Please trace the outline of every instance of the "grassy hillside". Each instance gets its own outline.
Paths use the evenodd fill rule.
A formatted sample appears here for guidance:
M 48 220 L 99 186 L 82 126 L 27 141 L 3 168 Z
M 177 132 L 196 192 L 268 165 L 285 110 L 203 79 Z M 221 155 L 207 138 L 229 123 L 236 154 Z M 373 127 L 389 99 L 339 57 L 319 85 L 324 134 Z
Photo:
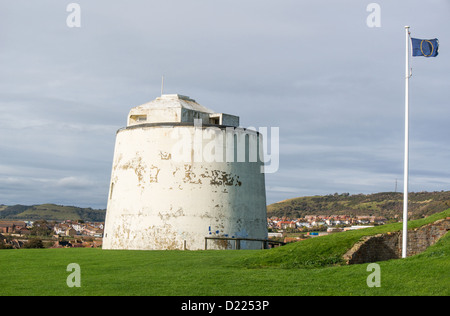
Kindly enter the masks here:
M 4 206 L 0 207 L 0 220 L 36 220 L 40 219 L 51 220 L 68 220 L 66 219 L 74 220 L 97 221 L 104 221 L 106 210 L 95 210 L 91 208 L 82 208 L 71 206 L 66 206 L 51 204 L 42 204 L 40 205 L 36 205 L 28 206 L 24 205 Z
M 380 233 L 383 227 L 400 230 L 397 224 L 390 227 L 386 225 L 356 232 L 346 232 L 307 240 L 275 249 L 246 251 L 242 250 L 174 251 L 124 251 L 93 249 L 34 249 L 0 250 L 0 271 L 9 271 L 0 277 L 0 295 L 134 295 L 211 296 L 344 295 L 450 295 L 450 238 L 448 234 L 424 253 L 409 258 L 380 262 L 381 274 L 381 287 L 368 288 L 366 280 L 369 275 L 366 264 L 346 266 L 339 265 L 338 256 L 364 234 Z M 78 263 L 81 268 L 81 288 L 69 288 L 65 282 L 70 273 L 66 271 L 68 263 Z M 449 211 L 410 223 L 410 227 L 416 227 L 450 215 Z
M 317 196 L 301 197 L 290 199 L 269 205 L 267 209 L 268 211 L 268 216 L 285 216 L 293 218 L 302 217 L 309 215 L 353 215 L 382 216 L 391 219 L 401 216 L 403 207 L 403 193 L 383 192 L 369 195 L 362 194 L 350 195 L 347 193 L 322 196 Z M 418 219 L 450 208 L 450 191 L 445 191 L 441 192 L 421 192 L 408 194 L 409 200 L 408 210 L 410 213 L 410 219 Z
M 301 242 L 291 243 L 285 246 L 277 248 L 267 252 L 262 252 L 252 257 L 246 259 L 245 262 L 249 267 L 255 267 L 259 266 L 264 267 L 301 268 L 313 268 L 330 266 L 343 264 L 342 256 L 357 242 L 364 236 L 369 236 L 383 233 L 399 231 L 402 229 L 402 223 L 393 223 L 364 229 L 348 231 L 309 239 Z M 450 209 L 443 212 L 437 213 L 425 218 L 408 222 L 408 229 L 413 229 L 436 221 L 443 218 L 450 217 Z

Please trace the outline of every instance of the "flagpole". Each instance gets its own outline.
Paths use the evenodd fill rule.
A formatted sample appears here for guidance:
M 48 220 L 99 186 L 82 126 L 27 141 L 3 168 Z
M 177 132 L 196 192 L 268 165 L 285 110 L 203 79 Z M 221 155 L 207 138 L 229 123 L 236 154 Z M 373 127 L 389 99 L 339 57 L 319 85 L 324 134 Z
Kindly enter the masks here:
M 408 209 L 408 185 L 409 163 L 409 80 L 410 76 L 409 61 L 409 47 L 410 37 L 409 26 L 405 26 L 406 49 L 405 58 L 406 59 L 405 66 L 405 136 L 404 159 L 404 187 L 403 210 L 403 227 L 402 254 L 402 258 L 407 258 L 407 231 Z

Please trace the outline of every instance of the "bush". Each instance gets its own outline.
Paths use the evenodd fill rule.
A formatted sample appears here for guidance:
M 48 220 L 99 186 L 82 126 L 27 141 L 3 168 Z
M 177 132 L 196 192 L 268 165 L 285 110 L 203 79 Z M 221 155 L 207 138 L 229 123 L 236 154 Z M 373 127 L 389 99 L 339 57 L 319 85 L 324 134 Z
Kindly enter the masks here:
M 23 245 L 23 248 L 44 248 L 44 246 L 42 240 L 37 238 L 33 238 L 35 239 L 31 239 Z
M 13 249 L 12 245 L 0 242 L 0 249 Z

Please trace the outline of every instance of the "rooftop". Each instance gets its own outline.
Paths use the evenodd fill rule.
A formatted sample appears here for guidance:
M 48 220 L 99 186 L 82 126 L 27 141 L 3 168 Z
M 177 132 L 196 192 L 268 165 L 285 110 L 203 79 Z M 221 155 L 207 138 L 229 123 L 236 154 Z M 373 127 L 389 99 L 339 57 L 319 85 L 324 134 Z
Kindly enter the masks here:
M 164 123 L 171 122 L 194 123 L 194 119 L 201 119 L 203 124 L 229 125 L 237 127 L 239 124 L 239 117 L 232 115 L 221 113 L 216 113 L 212 110 L 201 105 L 194 100 L 187 96 L 176 94 L 164 94 L 154 100 L 135 107 L 130 110 L 128 117 L 128 126 L 150 123 Z
M 164 94 L 152 101 L 138 106 L 132 109 L 133 110 L 153 109 L 168 108 L 183 108 L 197 111 L 207 113 L 214 113 L 214 111 L 207 108 L 199 104 L 193 99 L 188 96 L 177 94 Z

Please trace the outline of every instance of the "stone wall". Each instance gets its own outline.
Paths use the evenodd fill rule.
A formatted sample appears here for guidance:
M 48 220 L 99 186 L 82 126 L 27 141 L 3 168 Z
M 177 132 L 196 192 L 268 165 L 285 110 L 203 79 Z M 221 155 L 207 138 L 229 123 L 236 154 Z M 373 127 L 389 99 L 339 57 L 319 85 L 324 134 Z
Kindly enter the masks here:
M 366 263 L 401 258 L 402 249 L 402 232 L 391 232 L 393 233 L 380 234 L 372 236 L 365 236 L 348 251 L 343 257 L 347 264 L 351 264 Z M 408 243 L 407 256 L 411 256 L 422 252 L 435 243 L 440 238 L 445 235 L 450 228 L 450 218 L 442 219 L 430 224 L 425 225 L 416 229 L 408 231 Z

